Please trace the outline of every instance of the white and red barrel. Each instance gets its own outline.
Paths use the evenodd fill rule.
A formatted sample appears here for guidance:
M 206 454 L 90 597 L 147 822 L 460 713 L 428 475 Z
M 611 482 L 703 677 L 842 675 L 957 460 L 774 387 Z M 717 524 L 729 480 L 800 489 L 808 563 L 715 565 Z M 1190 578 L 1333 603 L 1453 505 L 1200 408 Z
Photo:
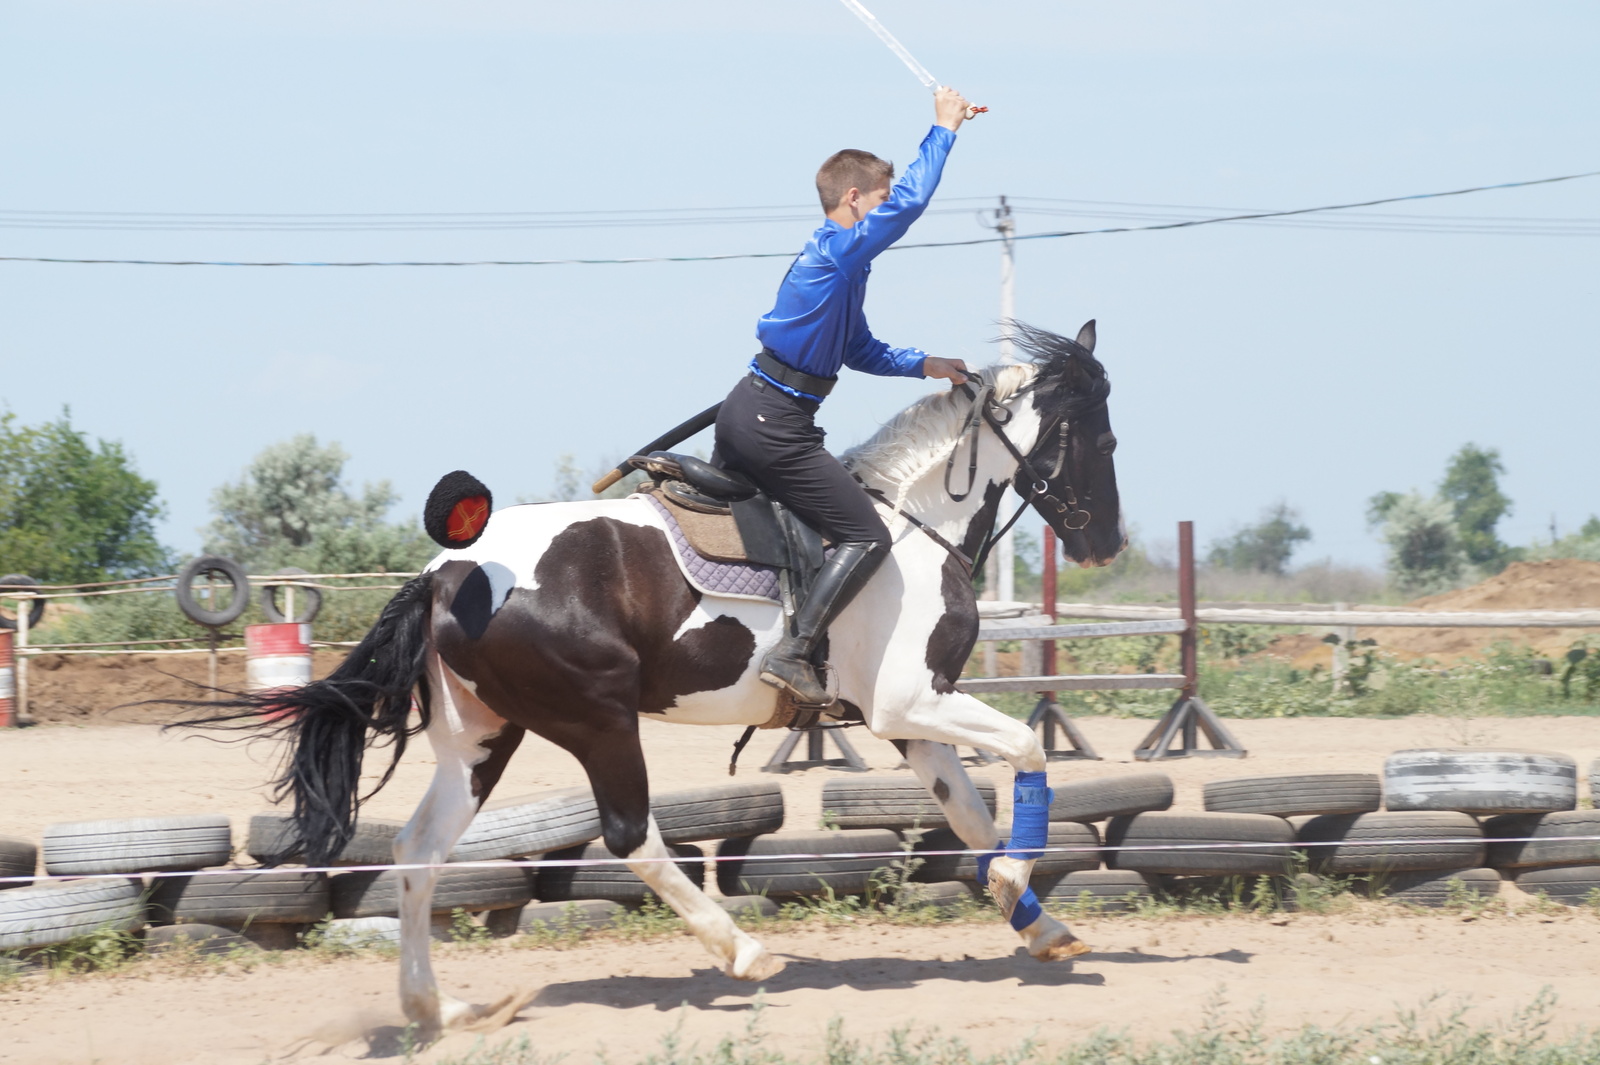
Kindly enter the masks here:
M 0 630 L 0 727 L 9 727 L 15 724 L 16 683 L 14 647 L 14 634 L 7 630 Z
M 310 683 L 312 679 L 311 625 L 307 623 L 280 623 L 247 625 L 244 629 L 247 660 L 246 689 L 252 693 L 299 687 Z

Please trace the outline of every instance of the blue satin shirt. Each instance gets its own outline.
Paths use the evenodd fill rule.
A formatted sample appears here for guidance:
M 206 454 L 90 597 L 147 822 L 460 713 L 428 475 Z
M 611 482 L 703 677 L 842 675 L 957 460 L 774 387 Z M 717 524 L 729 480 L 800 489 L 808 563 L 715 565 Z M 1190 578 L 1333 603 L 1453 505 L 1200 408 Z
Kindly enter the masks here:
M 880 376 L 920 377 L 926 353 L 914 348 L 893 348 L 871 335 L 862 309 L 872 260 L 903 236 L 926 208 L 938 184 L 947 155 L 956 138 L 955 133 L 937 124 L 926 134 L 917 157 L 894 185 L 886 202 L 865 215 L 859 223 L 847 228 L 829 218 L 811 237 L 781 283 L 774 308 L 758 321 L 757 338 L 787 365 L 808 374 L 831 378 L 838 375 L 841 365 Z M 767 379 L 752 362 L 751 369 L 785 392 L 813 400 L 821 399 Z

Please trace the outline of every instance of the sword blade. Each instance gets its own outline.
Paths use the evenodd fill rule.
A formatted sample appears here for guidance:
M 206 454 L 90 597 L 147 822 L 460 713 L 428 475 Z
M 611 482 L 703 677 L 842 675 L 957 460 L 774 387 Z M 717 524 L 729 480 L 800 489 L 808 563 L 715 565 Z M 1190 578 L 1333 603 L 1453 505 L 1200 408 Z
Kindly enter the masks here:
M 841 0 L 844 5 L 857 15 L 910 70 L 930 91 L 938 89 L 938 82 L 887 29 L 880 21 L 857 0 Z

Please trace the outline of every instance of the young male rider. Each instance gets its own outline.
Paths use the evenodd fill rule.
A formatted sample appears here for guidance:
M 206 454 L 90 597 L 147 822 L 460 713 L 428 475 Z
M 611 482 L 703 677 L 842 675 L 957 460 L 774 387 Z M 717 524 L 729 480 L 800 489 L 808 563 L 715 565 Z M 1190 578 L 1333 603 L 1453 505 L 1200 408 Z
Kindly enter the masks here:
M 831 623 L 870 578 L 889 550 L 891 537 L 870 496 L 823 444 L 824 432 L 813 424 L 819 405 L 834 386 L 841 365 L 876 375 L 942 378 L 958 385 L 966 380 L 964 361 L 930 356 L 914 348 L 894 348 L 870 335 L 862 307 L 872 260 L 901 237 L 928 206 L 969 104 L 957 91 L 942 87 L 935 95 L 936 122 L 922 142 L 918 155 L 892 189 L 893 165 L 864 151 L 844 150 L 826 160 L 815 180 L 826 217 L 783 278 L 774 308 L 758 321 L 757 336 L 764 347 L 722 405 L 716 423 L 713 463 L 742 473 L 837 545 L 795 617 L 793 635 L 786 634 L 763 661 L 761 680 L 791 693 L 797 703 L 818 707 L 831 701 L 812 656 Z

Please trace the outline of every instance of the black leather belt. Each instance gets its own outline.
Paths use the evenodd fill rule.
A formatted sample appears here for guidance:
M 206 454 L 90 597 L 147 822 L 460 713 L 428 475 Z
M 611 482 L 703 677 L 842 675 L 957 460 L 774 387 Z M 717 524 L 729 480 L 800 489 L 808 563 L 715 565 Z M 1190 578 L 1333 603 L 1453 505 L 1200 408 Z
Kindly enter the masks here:
M 763 348 L 755 357 L 756 365 L 764 375 L 789 388 L 820 398 L 829 395 L 838 378 L 829 378 L 808 374 L 790 367 L 780 361 L 771 349 Z

